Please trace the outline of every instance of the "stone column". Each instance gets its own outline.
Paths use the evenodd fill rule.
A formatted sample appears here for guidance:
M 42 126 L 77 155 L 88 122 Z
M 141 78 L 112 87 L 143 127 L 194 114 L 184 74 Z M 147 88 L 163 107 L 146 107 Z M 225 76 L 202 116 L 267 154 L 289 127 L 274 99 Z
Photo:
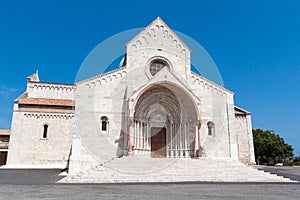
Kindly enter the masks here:
M 195 125 L 194 134 L 195 141 L 194 142 L 194 155 L 195 157 L 199 157 L 200 156 L 196 154 L 198 154 L 199 146 L 199 136 L 198 131 L 199 133 L 198 126 L 199 125 Z
M 140 154 L 142 154 L 143 150 L 143 122 L 140 122 L 140 136 L 139 140 L 140 142 L 139 143 L 140 145 L 139 150 L 140 148 Z
M 185 146 L 185 156 L 187 159 L 189 154 L 188 141 L 188 137 L 189 133 L 188 130 L 189 132 L 188 127 L 189 123 L 186 123 L 185 128 L 185 142 L 184 140 Z
M 203 145 L 201 141 L 201 121 L 199 121 L 199 124 L 197 128 L 198 142 L 198 157 L 205 156 L 205 153 Z
M 173 140 L 172 142 L 173 138 L 173 126 L 172 128 L 173 124 L 171 121 L 169 128 L 170 126 L 170 157 L 173 158 Z
M 142 128 L 141 143 L 141 148 L 142 148 L 141 152 L 144 156 L 145 148 L 145 124 L 146 123 L 142 122 Z
M 133 131 L 133 145 L 135 150 L 136 146 L 136 121 L 134 121 L 133 125 L 134 129 L 133 127 L 134 130 Z
M 132 155 L 134 154 L 133 147 L 133 139 L 132 135 L 134 131 L 133 125 L 134 123 L 133 118 L 130 118 L 129 122 L 128 123 L 128 132 L 127 136 L 128 134 L 127 142 L 128 140 L 127 149 L 128 155 Z
M 143 126 L 143 154 L 147 153 L 146 152 L 146 124 L 144 121 Z
M 149 151 L 149 125 L 147 122 L 146 127 L 146 139 L 145 143 L 146 155 L 148 155 Z
M 178 155 L 178 136 L 176 128 L 176 123 L 173 124 L 174 139 L 174 150 L 175 156 L 177 159 Z
M 181 159 L 182 155 L 182 122 L 180 122 L 179 129 L 179 136 L 178 134 L 179 138 L 178 140 L 179 142 L 179 146 L 178 144 L 179 148 L 179 156 Z
M 140 121 L 138 121 L 138 126 L 137 130 L 138 128 L 137 133 L 137 154 L 139 154 L 140 148 Z
M 149 125 L 147 122 L 146 127 L 146 148 L 148 152 L 149 149 Z

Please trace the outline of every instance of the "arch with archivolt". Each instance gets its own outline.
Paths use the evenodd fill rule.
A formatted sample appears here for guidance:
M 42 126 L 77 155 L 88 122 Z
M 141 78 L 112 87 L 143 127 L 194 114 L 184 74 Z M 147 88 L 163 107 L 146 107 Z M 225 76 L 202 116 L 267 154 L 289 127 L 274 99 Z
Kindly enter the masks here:
M 191 95 L 183 88 L 173 83 L 164 82 L 150 85 L 139 92 L 135 99 L 131 99 L 132 103 L 130 113 L 130 120 L 128 133 L 129 137 L 128 138 L 129 154 L 142 155 L 151 155 L 151 146 L 153 145 L 151 139 L 155 133 L 152 128 L 165 128 L 166 132 L 166 138 L 161 138 L 166 140 L 165 146 L 162 146 L 160 151 L 164 151 L 164 157 L 177 158 L 189 158 L 199 156 L 200 138 L 200 113 L 196 104 Z

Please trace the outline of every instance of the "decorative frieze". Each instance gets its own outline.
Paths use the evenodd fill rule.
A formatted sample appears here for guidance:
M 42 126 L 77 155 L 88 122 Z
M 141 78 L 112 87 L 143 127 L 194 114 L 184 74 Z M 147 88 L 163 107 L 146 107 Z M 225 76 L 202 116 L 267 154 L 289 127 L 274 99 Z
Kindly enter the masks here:
M 88 88 L 93 88 L 98 87 L 101 85 L 105 85 L 103 84 L 109 83 L 112 81 L 114 81 L 120 79 L 125 76 L 126 76 L 127 72 L 125 67 L 119 69 L 111 71 L 111 72 L 103 74 L 100 75 L 84 81 L 79 82 L 78 84 L 86 83 L 85 87 Z
M 66 120 L 73 119 L 74 115 L 68 114 L 54 114 L 38 113 L 24 113 L 24 117 L 29 118 L 33 118 L 37 119 L 40 118 L 55 119 L 64 119 Z
M 195 73 L 192 73 L 191 78 L 191 84 L 200 86 L 200 87 L 204 88 L 213 93 L 218 95 L 222 96 L 226 95 L 226 92 L 227 90 L 218 85 L 215 84 L 207 80 L 199 75 Z

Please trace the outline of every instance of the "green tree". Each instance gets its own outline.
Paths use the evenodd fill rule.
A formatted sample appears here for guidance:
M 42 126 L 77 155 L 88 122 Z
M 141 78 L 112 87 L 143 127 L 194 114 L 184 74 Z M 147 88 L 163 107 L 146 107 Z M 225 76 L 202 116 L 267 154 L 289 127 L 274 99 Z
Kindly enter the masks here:
M 286 143 L 285 143 L 284 139 L 279 136 L 279 135 L 274 133 L 274 131 L 257 129 L 253 131 L 253 138 L 255 154 L 256 160 L 260 162 L 260 163 L 275 164 L 279 161 L 290 160 L 294 155 L 292 146 Z
M 299 162 L 300 164 L 300 156 L 296 157 L 295 156 L 293 162 Z

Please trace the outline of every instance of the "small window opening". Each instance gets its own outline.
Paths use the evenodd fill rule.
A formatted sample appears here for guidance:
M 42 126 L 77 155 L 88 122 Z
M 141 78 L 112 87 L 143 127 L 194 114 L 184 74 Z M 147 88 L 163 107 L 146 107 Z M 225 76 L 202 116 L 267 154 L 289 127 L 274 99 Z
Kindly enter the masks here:
M 108 134 L 108 123 L 109 125 L 108 117 L 106 116 L 102 116 L 101 119 L 101 129 L 102 133 L 107 134 Z
M 101 130 L 103 131 L 107 131 L 107 122 L 106 121 L 102 121 L 102 126 Z
M 46 123 L 43 127 L 43 137 L 44 139 L 48 137 L 48 126 Z
M 215 126 L 213 122 L 212 123 L 211 121 L 207 123 L 208 133 L 209 137 L 210 136 L 214 135 L 215 130 Z

